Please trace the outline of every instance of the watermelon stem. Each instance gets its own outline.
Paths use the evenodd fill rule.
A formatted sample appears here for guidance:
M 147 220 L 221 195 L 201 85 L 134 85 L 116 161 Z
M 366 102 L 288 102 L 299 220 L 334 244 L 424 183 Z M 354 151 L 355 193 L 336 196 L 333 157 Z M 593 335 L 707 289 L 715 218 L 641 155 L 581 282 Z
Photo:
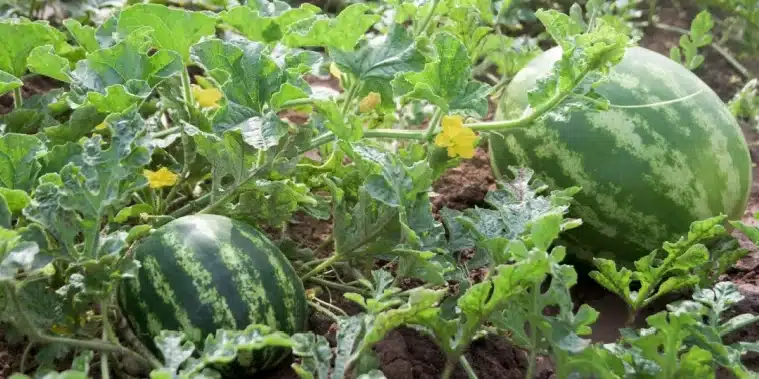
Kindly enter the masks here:
M 326 280 L 316 277 L 312 277 L 307 280 L 326 287 L 330 287 L 339 290 L 349 292 L 359 293 L 365 295 L 368 293 L 363 289 L 356 287 L 344 284 L 342 284 Z
M 428 141 L 432 140 L 434 134 L 443 115 L 443 110 L 438 107 L 433 114 L 432 118 L 431 118 L 427 128 L 424 135 L 424 140 Z
M 502 120 L 483 122 L 467 123 L 463 125 L 475 131 L 494 131 L 515 128 L 525 126 L 534 121 L 541 116 L 557 106 L 568 96 L 573 92 L 575 87 L 582 82 L 591 70 L 587 69 L 580 74 L 579 78 L 571 88 L 563 91 L 559 90 L 550 98 L 538 106 L 530 113 L 515 119 L 507 120 Z
M 301 277 L 302 282 L 303 281 L 307 280 L 313 276 L 323 271 L 334 263 L 341 258 L 338 254 L 335 254 L 319 264 L 319 265 Z
M 21 87 L 18 87 L 13 90 L 14 107 L 15 109 L 19 109 L 22 107 L 23 103 L 23 98 L 22 94 Z
M 100 358 L 101 378 L 104 379 L 110 379 L 109 357 L 108 353 L 102 353 Z M 107 342 L 109 338 L 107 328 L 103 328 L 102 337 L 103 341 Z M 107 315 L 104 316 L 107 318 Z
M 30 319 L 20 302 L 18 294 L 19 287 L 12 283 L 6 283 L 5 287 L 8 300 L 14 309 L 17 316 L 16 321 L 19 325 L 21 329 L 25 331 L 30 341 L 45 344 L 59 344 L 106 353 L 122 354 L 131 356 L 142 362 L 144 362 L 157 369 L 162 365 L 155 366 L 156 362 L 152 362 L 141 355 L 130 349 L 123 346 L 105 341 L 95 340 L 81 340 L 63 337 L 52 336 L 42 333 Z
M 418 28 L 415 32 L 415 37 L 417 37 L 423 34 L 429 25 L 440 2 L 439 0 L 433 0 L 433 2 L 429 13 L 425 18 L 419 25 Z

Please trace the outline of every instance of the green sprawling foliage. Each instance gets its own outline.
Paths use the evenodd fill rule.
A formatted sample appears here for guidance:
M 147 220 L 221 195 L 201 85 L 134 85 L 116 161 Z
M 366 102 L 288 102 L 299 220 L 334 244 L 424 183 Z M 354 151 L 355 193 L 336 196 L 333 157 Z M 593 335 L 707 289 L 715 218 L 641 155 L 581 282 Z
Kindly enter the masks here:
M 731 315 L 730 308 L 743 298 L 734 284 L 718 280 L 746 252 L 726 229 L 727 222 L 759 244 L 759 229 L 721 215 L 693 222 L 689 233 L 625 268 L 599 257 L 590 276 L 629 305 L 629 319 L 618 341 L 601 345 L 589 337 L 600 312 L 585 304 L 576 307 L 571 292 L 580 277 L 558 238 L 566 231 L 583 225 L 569 214 L 579 188 L 550 189 L 538 180 L 532 168 L 516 167 L 487 194 L 482 205 L 464 209 L 432 209 L 433 183 L 447 170 L 473 154 L 477 141 L 509 128 L 526 128 L 541 117 L 565 118 L 570 110 L 603 111 L 610 104 L 594 90 L 640 36 L 636 7 L 592 1 L 567 10 L 531 9 L 525 1 L 460 0 L 347 2 L 333 15 L 313 5 L 268 0 L 175 2 L 45 1 L 0 1 L 0 93 L 14 98 L 12 109 L 0 117 L 0 321 L 9 326 L 5 337 L 29 340 L 17 377 L 67 378 L 110 377 L 115 370 L 152 378 L 218 378 L 230 362 L 244 363 L 253 350 L 276 346 L 293 352 L 292 368 L 301 378 L 384 378 L 372 348 L 397 327 L 412 327 L 434 340 L 447 359 L 441 377 L 447 379 L 459 368 L 477 378 L 464 353 L 473 342 L 491 335 L 503 336 L 528 354 L 527 378 L 536 374 L 536 357 L 550 356 L 558 377 L 639 378 L 711 377 L 721 367 L 741 378 L 753 377 L 740 358 L 759 347 L 750 342 L 726 343 L 726 335 L 758 321 L 750 314 Z M 128 331 L 117 328 L 123 316 L 114 299 L 117 286 L 134 279 L 142 264 L 131 255 L 134 246 L 160 226 L 187 214 L 220 214 L 272 231 L 308 290 L 311 309 L 334 321 L 336 346 L 313 331 L 288 335 L 260 323 L 238 330 L 219 330 L 197 348 L 181 332 L 166 330 L 153 337 L 161 355 L 153 356 Z M 539 41 L 562 46 L 563 56 L 529 94 L 530 111 L 512 120 L 489 120 L 489 107 L 516 72 L 540 51 Z M 713 25 L 710 13 L 703 12 L 671 55 L 690 70 L 701 67 Z M 287 237 L 287 226 L 300 214 L 332 224 L 332 233 L 320 247 L 308 249 Z M 759 107 L 754 80 L 729 105 L 736 116 L 757 120 Z M 662 311 L 646 318 L 647 328 L 633 329 L 643 308 L 674 293 L 689 293 L 689 300 L 672 302 Z M 57 89 L 28 96 L 21 87 L 38 76 L 59 84 Z M 358 311 L 349 313 L 318 295 L 337 290 Z M 53 22 L 39 20 L 52 8 L 69 15 Z M 528 23 L 545 33 L 513 35 Z M 75 356 L 69 370 L 56 371 L 65 356 Z

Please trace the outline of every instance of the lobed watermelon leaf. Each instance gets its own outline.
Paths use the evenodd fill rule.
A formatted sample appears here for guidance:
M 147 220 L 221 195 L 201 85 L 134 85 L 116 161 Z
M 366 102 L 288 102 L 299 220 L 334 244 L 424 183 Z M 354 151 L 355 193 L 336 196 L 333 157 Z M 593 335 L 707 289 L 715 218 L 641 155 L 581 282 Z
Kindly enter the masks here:
M 322 10 L 318 7 L 305 2 L 297 8 L 292 8 L 287 2 L 263 0 L 265 1 L 251 1 L 244 5 L 235 6 L 227 10 L 220 15 L 221 19 L 252 41 L 271 43 L 279 41 L 284 37 L 290 34 L 292 29 L 302 22 L 307 22 Z
M 129 35 L 136 31 L 147 27 L 152 29 L 151 38 L 154 47 L 160 50 L 166 50 L 174 52 L 180 55 L 185 65 L 190 63 L 190 48 L 202 38 L 214 34 L 218 16 L 209 12 L 190 11 L 185 9 L 169 7 L 159 4 L 136 4 L 125 9 L 118 15 L 118 32 Z
M 603 258 L 594 258 L 594 263 L 598 269 L 588 274 L 597 282 L 623 299 L 630 308 L 630 322 L 634 321 L 634 317 L 638 311 L 662 296 L 684 288 L 691 288 L 700 282 L 697 270 L 709 261 L 709 251 L 704 244 L 709 242 L 717 237 L 724 236 L 726 232 L 722 225 L 726 217 L 722 215 L 695 222 L 691 224 L 688 234 L 675 242 L 665 242 L 663 246 L 664 256 L 658 251 L 654 251 L 634 262 L 635 270 L 631 270 L 626 267 L 619 269 L 614 261 Z M 634 283 L 641 287 L 636 291 L 630 289 Z
M 360 39 L 364 36 L 368 29 L 380 19 L 379 15 L 368 14 L 371 7 L 361 3 L 356 3 L 348 6 L 339 13 L 335 18 L 321 17 L 311 17 L 295 23 L 290 27 L 287 34 L 283 37 L 282 42 L 289 47 L 332 47 L 351 52 Z
M 395 93 L 405 98 L 427 100 L 441 109 L 444 114 L 455 113 L 481 118 L 485 116 L 488 110 L 488 96 L 491 90 L 489 86 L 473 79 L 469 53 L 463 43 L 455 36 L 447 32 L 441 32 L 433 36 L 436 55 L 435 60 L 425 65 L 424 71 L 417 73 L 407 73 L 401 77 L 394 80 L 393 85 Z
M 91 52 L 87 58 L 78 62 L 75 69 L 68 74 L 71 81 L 70 100 L 77 106 L 92 104 L 101 112 L 119 113 L 124 111 L 134 104 L 144 101 L 159 83 L 184 69 L 180 55 L 174 51 L 162 50 L 152 55 L 148 55 L 153 31 L 146 27 L 135 30 L 124 39 L 110 47 Z

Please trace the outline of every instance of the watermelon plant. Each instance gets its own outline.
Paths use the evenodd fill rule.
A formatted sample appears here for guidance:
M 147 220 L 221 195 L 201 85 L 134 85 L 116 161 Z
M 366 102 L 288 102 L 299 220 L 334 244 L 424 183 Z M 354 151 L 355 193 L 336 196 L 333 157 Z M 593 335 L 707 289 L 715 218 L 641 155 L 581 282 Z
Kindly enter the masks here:
M 538 357 L 548 357 L 557 377 L 674 378 L 728 371 L 742 379 L 754 375 L 741 358 L 759 349 L 752 341 L 731 341 L 731 334 L 756 324 L 757 315 L 729 313 L 744 298 L 735 284 L 721 279 L 750 250 L 738 243 L 732 228 L 759 244 L 757 228 L 742 220 L 752 180 L 751 159 L 736 119 L 755 115 L 750 84 L 728 106 L 692 72 L 707 63 L 697 53 L 709 40 L 699 26 L 670 58 L 638 46 L 640 30 L 633 7 L 590 1 L 584 6 L 531 8 L 524 2 L 459 0 L 344 2 L 333 15 L 310 3 L 247 1 L 91 3 L 88 12 L 43 20 L 54 2 L 32 4 L 33 15 L 10 13 L 0 21 L 0 128 L 0 315 L 4 336 L 25 342 L 13 378 L 116 376 L 163 378 L 275 377 L 285 369 L 302 378 L 389 378 L 376 351 L 396 329 L 413 329 L 435 345 L 441 357 L 438 377 L 479 376 L 471 351 L 485 339 L 500 338 L 526 355 L 521 373 L 529 379 L 539 375 Z M 435 182 L 462 163 L 477 157 L 485 146 L 499 176 L 475 206 L 436 206 Z M 588 276 L 627 306 L 626 323 L 614 342 L 602 343 L 591 336 L 601 312 L 574 299 L 582 276 Z M 304 243 L 297 236 L 306 219 L 328 230 L 318 243 Z M 40 80 L 56 88 L 31 94 L 32 83 Z M 646 310 L 664 300 L 669 305 L 641 320 Z M 589 274 L 577 268 L 576 257 L 592 263 Z M 330 332 L 317 332 L 318 320 L 329 320 Z M 706 24 L 704 12 L 693 25 Z

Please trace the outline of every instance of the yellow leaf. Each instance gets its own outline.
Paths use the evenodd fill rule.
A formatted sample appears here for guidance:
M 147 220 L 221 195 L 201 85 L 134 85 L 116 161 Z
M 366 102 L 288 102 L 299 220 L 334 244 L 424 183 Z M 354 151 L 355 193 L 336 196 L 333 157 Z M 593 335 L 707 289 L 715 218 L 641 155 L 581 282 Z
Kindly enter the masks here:
M 105 121 L 103 121 L 95 127 L 95 130 L 101 130 L 106 129 L 107 125 Z
M 163 167 L 157 171 L 145 170 L 144 169 L 143 174 L 148 180 L 149 186 L 154 189 L 173 186 L 178 181 L 178 175 L 170 171 L 167 168 Z
M 223 96 L 222 92 L 215 88 L 211 88 L 205 89 L 193 84 L 192 88 L 193 96 L 200 106 L 206 108 L 219 106 L 218 102 Z
M 359 104 L 359 111 L 363 113 L 369 112 L 377 107 L 381 102 L 381 94 L 374 92 L 370 92 L 367 96 L 362 99 Z
M 342 72 L 341 71 L 337 65 L 333 62 L 332 62 L 329 67 L 329 71 L 331 75 L 338 79 L 340 87 L 343 88 Z

